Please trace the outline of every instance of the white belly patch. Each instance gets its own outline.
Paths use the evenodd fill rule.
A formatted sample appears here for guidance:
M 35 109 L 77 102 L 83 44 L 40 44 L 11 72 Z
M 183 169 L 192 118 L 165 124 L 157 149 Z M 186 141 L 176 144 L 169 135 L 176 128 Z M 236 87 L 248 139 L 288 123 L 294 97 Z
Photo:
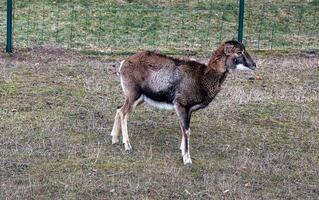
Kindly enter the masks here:
M 163 109 L 170 110 L 174 109 L 174 105 L 172 104 L 162 102 L 154 101 L 154 100 L 149 98 L 145 96 L 144 95 L 144 100 L 148 105 L 159 108 L 159 109 Z

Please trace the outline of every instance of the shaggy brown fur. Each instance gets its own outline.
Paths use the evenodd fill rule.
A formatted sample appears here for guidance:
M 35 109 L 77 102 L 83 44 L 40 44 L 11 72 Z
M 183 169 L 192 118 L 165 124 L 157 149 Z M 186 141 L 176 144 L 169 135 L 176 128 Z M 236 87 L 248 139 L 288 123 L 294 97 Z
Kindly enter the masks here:
M 189 152 L 189 141 L 190 131 L 189 127 L 191 115 L 193 111 L 206 107 L 211 102 L 221 89 L 221 85 L 225 80 L 230 69 L 234 69 L 240 65 L 245 66 L 252 69 L 256 66 L 242 44 L 235 41 L 229 41 L 224 43 L 213 53 L 208 65 L 202 64 L 195 61 L 185 60 L 181 60 L 158 53 L 147 51 L 137 53 L 129 57 L 121 64 L 120 71 L 121 82 L 125 97 L 125 103 L 117 112 L 115 119 L 114 126 L 111 134 L 113 143 L 119 142 L 120 124 L 122 128 L 123 143 L 125 144 L 125 149 L 131 151 L 131 147 L 128 136 L 127 129 L 127 114 L 132 111 L 135 106 L 145 101 L 150 104 L 155 106 L 167 108 L 174 108 L 178 116 L 183 134 L 181 146 L 184 164 L 191 164 L 191 160 Z

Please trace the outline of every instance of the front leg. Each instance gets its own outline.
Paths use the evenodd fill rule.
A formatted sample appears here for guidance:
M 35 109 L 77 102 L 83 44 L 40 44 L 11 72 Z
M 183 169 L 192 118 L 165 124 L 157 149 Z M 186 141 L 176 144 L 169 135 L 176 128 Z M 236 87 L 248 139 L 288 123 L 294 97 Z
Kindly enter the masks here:
M 190 147 L 189 143 L 190 133 L 190 122 L 191 114 L 190 110 L 178 104 L 176 104 L 175 107 L 176 112 L 179 119 L 180 124 L 182 132 L 182 139 L 180 149 L 181 149 L 184 163 L 184 165 L 191 165 L 192 163 L 192 161 L 190 155 Z

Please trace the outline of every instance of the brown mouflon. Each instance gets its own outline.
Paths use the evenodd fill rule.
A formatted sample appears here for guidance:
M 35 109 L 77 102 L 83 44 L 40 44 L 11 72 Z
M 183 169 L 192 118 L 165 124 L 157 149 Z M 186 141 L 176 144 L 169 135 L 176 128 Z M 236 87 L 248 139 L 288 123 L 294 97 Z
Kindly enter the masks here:
M 119 69 L 122 88 L 125 96 L 125 103 L 117 110 L 113 128 L 111 134 L 113 144 L 119 142 L 120 129 L 122 129 L 122 136 L 123 142 L 127 151 L 131 152 L 132 148 L 129 140 L 127 128 L 127 122 L 128 114 L 138 105 L 144 102 L 156 107 L 167 109 L 175 109 L 179 120 L 182 132 L 182 139 L 180 147 L 182 153 L 184 164 L 187 165 L 192 163 L 189 146 L 190 128 L 190 121 L 192 112 L 206 107 L 215 97 L 221 89 L 221 86 L 228 74 L 230 69 L 242 69 L 247 68 L 252 70 L 256 68 L 256 64 L 245 49 L 244 45 L 236 41 L 228 41 L 224 43 L 213 53 L 208 65 L 189 60 L 182 60 L 149 51 L 140 52 L 133 55 L 122 61 Z

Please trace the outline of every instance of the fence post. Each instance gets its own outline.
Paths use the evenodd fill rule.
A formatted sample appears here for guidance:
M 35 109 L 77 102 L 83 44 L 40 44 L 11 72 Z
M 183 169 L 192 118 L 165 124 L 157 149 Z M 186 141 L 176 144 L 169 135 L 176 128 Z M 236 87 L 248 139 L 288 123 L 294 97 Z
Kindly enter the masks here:
M 12 53 L 12 6 L 13 8 L 12 3 L 13 0 L 7 0 L 7 30 L 6 37 L 7 35 L 6 48 L 6 52 L 8 53 Z
M 239 5 L 239 10 L 238 25 L 238 41 L 242 43 L 243 37 L 243 31 L 244 15 L 244 0 L 240 0 Z

